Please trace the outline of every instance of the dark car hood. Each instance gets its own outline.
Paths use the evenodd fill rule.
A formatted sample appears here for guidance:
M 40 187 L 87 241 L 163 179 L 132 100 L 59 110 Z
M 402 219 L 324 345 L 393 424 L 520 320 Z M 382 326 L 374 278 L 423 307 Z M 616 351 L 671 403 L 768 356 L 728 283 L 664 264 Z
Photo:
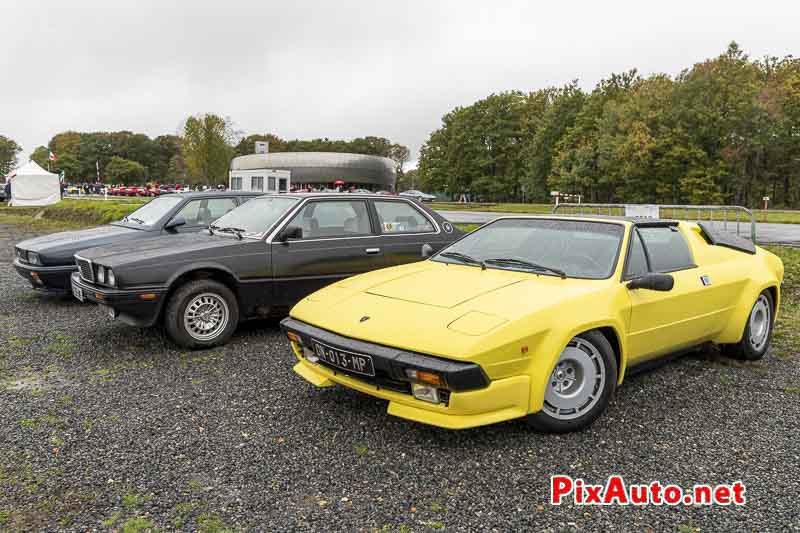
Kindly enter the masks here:
M 111 267 L 134 263 L 144 263 L 154 260 L 159 261 L 168 256 L 195 256 L 209 250 L 230 247 L 236 247 L 245 242 L 254 242 L 247 239 L 240 241 L 234 237 L 210 235 L 206 231 L 198 233 L 164 236 L 129 242 L 123 242 L 107 246 L 82 250 L 77 254 L 81 257 Z
M 106 225 L 84 230 L 60 232 L 26 240 L 16 244 L 19 248 L 38 253 L 46 265 L 73 264 L 73 255 L 80 250 L 121 242 L 151 237 L 159 234 L 156 232 L 115 225 Z

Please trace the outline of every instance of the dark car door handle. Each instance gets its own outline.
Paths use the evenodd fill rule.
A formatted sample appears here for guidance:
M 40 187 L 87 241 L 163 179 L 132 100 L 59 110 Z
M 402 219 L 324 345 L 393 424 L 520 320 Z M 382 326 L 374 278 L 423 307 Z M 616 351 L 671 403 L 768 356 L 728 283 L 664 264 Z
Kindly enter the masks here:
M 379 254 L 381 250 L 379 249 L 381 248 L 369 248 L 365 249 L 366 254 L 371 255 Z

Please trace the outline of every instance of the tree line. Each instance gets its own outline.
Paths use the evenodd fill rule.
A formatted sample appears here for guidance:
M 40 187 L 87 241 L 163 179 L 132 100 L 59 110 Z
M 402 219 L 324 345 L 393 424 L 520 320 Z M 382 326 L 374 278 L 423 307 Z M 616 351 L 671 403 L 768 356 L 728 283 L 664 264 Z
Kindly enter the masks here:
M 255 141 L 269 141 L 269 152 L 304 151 L 346 152 L 389 157 L 393 159 L 399 172 L 409 157 L 409 149 L 382 137 L 369 136 L 350 140 L 322 139 L 300 140 L 285 140 L 272 133 L 243 136 L 235 128 L 231 119 L 214 114 L 208 113 L 188 117 L 181 126 L 179 135 L 163 135 L 151 138 L 144 134 L 129 131 L 107 132 L 86 132 L 66 131 L 54 135 L 46 146 L 38 146 L 29 157 L 43 167 L 57 173 L 63 173 L 68 182 L 94 182 L 98 179 L 107 183 L 139 184 L 144 182 L 181 183 L 192 185 L 210 185 L 226 183 L 230 160 L 235 156 L 253 153 Z M 9 137 L 0 136 L 0 177 L 10 173 L 16 165 L 16 159 L 22 148 Z M 56 154 L 56 161 L 50 161 L 50 153 Z
M 580 89 L 576 81 L 562 87 L 552 87 L 530 92 L 512 91 L 491 95 L 467 107 L 457 107 L 443 117 L 441 127 L 432 133 L 422 148 L 416 179 L 425 190 L 443 192 L 455 197 L 465 192 L 488 201 L 547 201 L 551 190 L 583 195 L 584 201 L 643 203 L 729 203 L 754 207 L 767 195 L 774 206 L 797 207 L 800 201 L 800 59 L 789 57 L 752 60 L 733 42 L 722 55 L 696 64 L 673 77 L 661 73 L 642 78 L 635 70 L 609 76 L 588 93 Z

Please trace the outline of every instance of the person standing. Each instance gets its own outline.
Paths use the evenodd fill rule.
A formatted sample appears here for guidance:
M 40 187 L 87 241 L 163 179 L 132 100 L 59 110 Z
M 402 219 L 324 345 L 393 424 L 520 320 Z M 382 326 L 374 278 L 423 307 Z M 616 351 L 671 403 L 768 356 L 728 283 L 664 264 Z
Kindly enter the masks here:
M 6 201 L 8 206 L 12 206 L 11 187 L 11 178 L 7 176 L 4 188 L 4 189 Z

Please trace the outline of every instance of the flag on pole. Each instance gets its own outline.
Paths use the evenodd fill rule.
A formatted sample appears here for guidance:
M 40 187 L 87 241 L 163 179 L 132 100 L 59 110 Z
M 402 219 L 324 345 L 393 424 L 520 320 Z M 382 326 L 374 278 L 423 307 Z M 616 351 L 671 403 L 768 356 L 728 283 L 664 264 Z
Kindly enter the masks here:
M 56 161 L 57 159 L 56 155 L 51 151 L 49 151 L 49 160 L 52 161 Z

